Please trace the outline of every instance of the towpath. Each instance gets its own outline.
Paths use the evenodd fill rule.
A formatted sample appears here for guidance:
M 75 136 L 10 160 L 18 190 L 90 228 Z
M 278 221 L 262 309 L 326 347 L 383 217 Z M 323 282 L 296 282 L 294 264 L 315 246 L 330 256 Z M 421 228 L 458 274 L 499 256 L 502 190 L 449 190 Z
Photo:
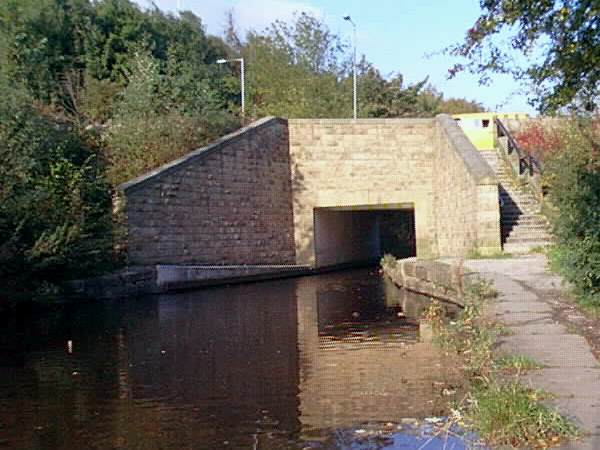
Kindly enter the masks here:
M 592 348 L 584 336 L 585 332 L 581 324 L 582 316 L 571 306 L 565 307 L 565 300 L 561 296 L 561 279 L 547 270 L 546 259 L 542 254 L 508 259 L 482 260 L 465 260 L 465 266 L 482 274 L 487 278 L 493 280 L 500 296 L 492 306 L 492 314 L 512 330 L 511 336 L 502 337 L 499 343 L 500 349 L 512 353 L 529 356 L 546 367 L 526 374 L 526 382 L 530 382 L 533 387 L 543 389 L 555 395 L 553 402 L 561 412 L 575 421 L 587 434 L 583 439 L 562 445 L 561 450 L 600 450 L 600 365 L 594 356 Z

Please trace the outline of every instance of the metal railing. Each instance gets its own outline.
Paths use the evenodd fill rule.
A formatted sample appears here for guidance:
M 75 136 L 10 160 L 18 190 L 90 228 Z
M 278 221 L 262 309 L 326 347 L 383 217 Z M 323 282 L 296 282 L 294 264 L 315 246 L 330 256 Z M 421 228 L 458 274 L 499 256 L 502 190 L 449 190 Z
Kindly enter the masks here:
M 501 120 L 496 118 L 495 122 L 497 129 L 497 138 L 506 137 L 507 140 L 506 151 L 509 156 L 515 152 L 518 157 L 518 169 L 519 175 L 527 174 L 532 177 L 536 175 L 540 175 L 544 172 L 541 163 L 530 153 L 521 148 Z

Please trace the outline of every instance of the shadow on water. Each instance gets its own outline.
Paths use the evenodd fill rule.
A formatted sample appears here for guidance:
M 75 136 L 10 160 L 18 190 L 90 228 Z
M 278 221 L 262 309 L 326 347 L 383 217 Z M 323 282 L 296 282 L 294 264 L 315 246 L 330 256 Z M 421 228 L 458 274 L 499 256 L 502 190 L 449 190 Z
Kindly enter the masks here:
M 71 306 L 59 312 L 23 319 L 0 337 L 0 447 L 23 449 L 152 449 L 417 448 L 427 439 L 425 428 L 406 429 L 406 420 L 445 415 L 447 403 L 461 393 L 461 376 L 452 359 L 419 340 L 418 320 L 429 300 L 387 286 L 375 269 L 359 269 L 317 276 L 206 289 L 193 292 L 138 299 L 134 301 Z M 440 448 L 433 439 L 425 448 Z M 457 312 L 448 304 L 448 314 Z

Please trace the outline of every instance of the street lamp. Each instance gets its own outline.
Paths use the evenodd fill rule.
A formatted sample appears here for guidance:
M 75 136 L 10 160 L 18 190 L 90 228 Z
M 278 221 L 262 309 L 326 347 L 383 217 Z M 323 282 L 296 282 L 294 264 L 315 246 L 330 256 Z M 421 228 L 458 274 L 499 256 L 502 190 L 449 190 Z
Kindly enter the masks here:
M 353 48 L 354 46 L 353 53 L 353 115 L 354 119 L 357 119 L 357 79 L 356 56 L 356 38 L 357 34 L 356 29 L 356 25 L 351 18 L 349 14 L 342 19 L 351 23 L 353 27 Z
M 243 120 L 245 116 L 245 77 L 244 58 L 235 58 L 233 59 L 219 59 L 215 62 L 218 64 L 224 64 L 230 62 L 240 62 L 241 66 L 240 76 L 241 80 L 241 115 Z

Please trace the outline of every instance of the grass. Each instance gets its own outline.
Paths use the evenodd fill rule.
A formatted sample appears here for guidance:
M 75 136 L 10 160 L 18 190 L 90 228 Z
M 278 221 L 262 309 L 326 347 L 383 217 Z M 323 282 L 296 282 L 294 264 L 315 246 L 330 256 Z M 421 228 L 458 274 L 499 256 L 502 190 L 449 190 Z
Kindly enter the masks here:
M 532 448 L 546 448 L 559 443 L 567 437 L 575 437 L 578 433 L 577 427 L 554 410 L 540 402 L 548 396 L 544 392 L 527 387 L 516 381 L 505 382 L 489 381 L 476 385 L 471 391 L 467 400 L 469 404 L 464 417 L 492 445 Z
M 511 253 L 499 251 L 488 254 L 483 254 L 477 249 L 472 249 L 466 254 L 466 259 L 509 259 L 513 257 Z
M 531 254 L 546 254 L 547 250 L 547 247 L 543 246 L 535 246 L 531 248 L 530 247 L 529 252 Z
M 532 359 L 521 355 L 493 356 L 494 341 L 506 330 L 486 319 L 484 309 L 486 301 L 497 293 L 490 282 L 475 279 L 467 284 L 463 301 L 465 306 L 459 318 L 455 321 L 446 323 L 441 314 L 441 306 L 434 301 L 422 318 L 430 322 L 435 334 L 435 341 L 447 351 L 455 352 L 462 359 L 465 376 L 470 380 L 471 390 L 457 407 L 452 409 L 451 421 L 473 430 L 490 445 L 507 446 L 526 448 L 545 448 L 578 436 L 579 432 L 575 425 L 554 410 L 541 402 L 549 397 L 544 393 L 525 386 L 519 382 L 519 376 L 526 370 L 540 369 L 541 365 Z M 509 381 L 505 381 L 507 373 L 517 375 Z
M 511 328 L 505 325 L 500 323 L 497 323 L 493 325 L 496 335 L 504 337 L 513 336 L 515 333 Z
M 494 364 L 497 369 L 506 372 L 514 372 L 519 373 L 530 370 L 535 370 L 543 368 L 544 366 L 533 359 L 525 355 L 519 355 L 513 354 L 511 355 L 504 355 L 494 360 Z

